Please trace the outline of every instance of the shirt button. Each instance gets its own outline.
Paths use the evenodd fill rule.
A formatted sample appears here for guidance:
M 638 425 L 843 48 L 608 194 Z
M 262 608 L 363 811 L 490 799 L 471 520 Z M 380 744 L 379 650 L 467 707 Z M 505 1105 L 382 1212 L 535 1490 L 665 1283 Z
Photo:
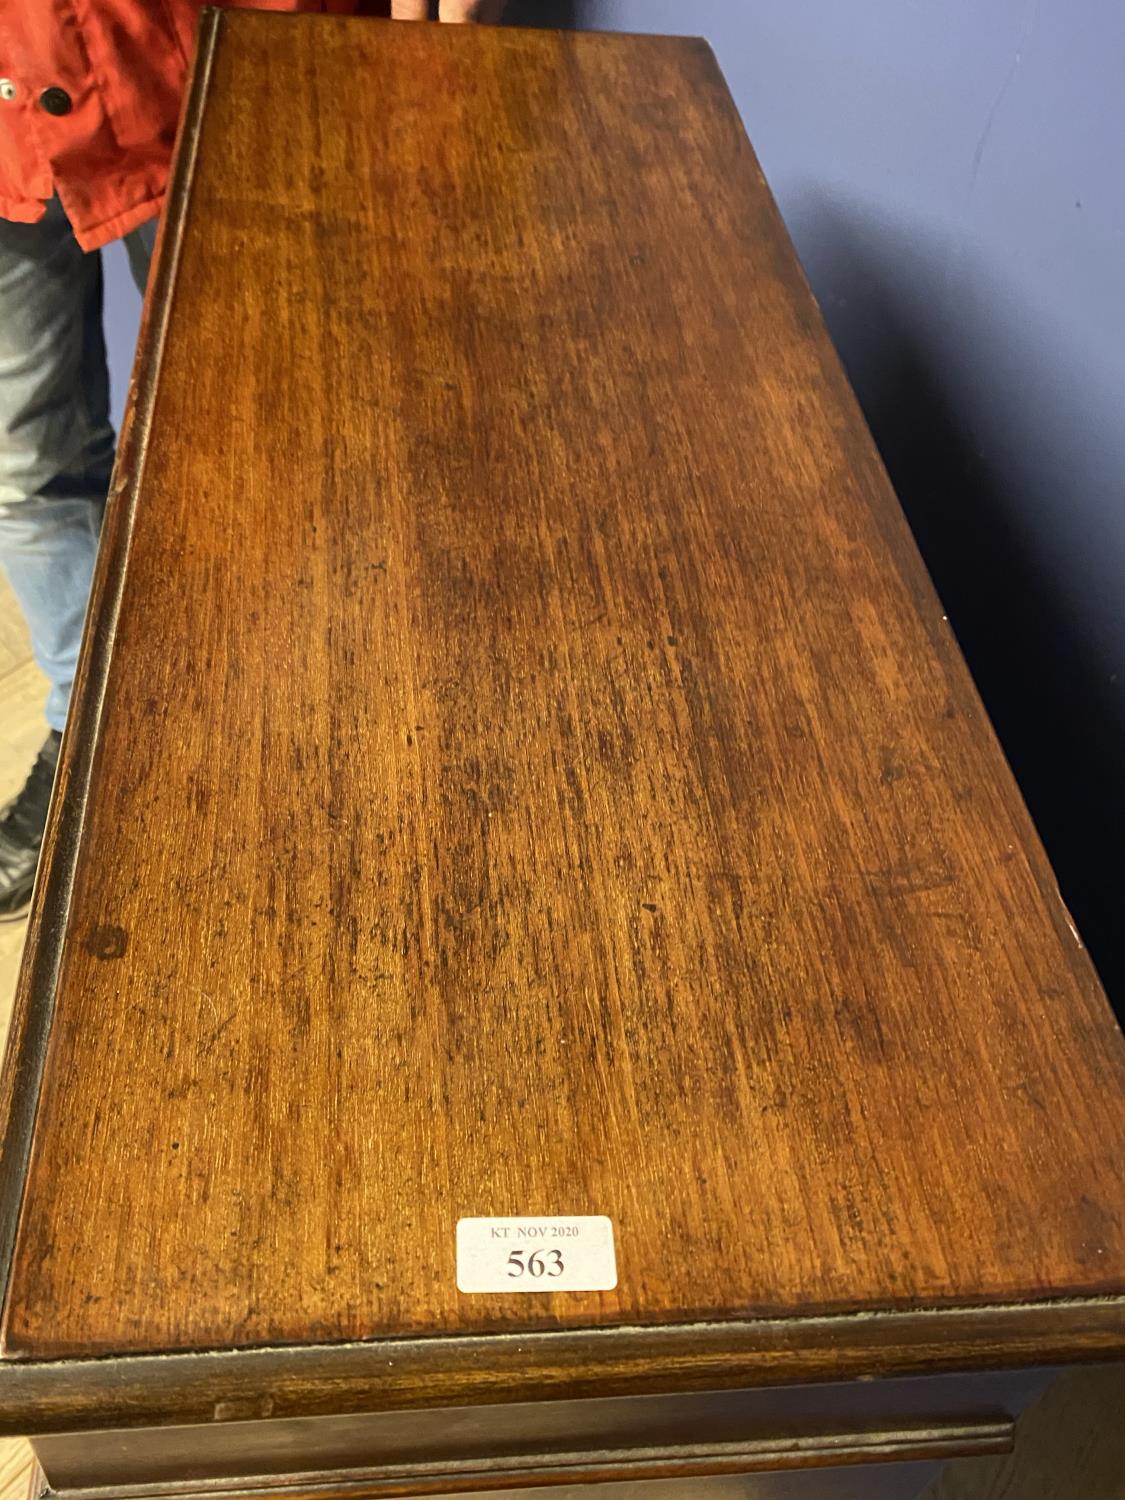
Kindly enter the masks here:
M 17 91 L 16 86 L 9 78 L 0 78 L 0 100 L 7 101 L 13 100 L 16 96 Z
M 52 86 L 43 90 L 39 98 L 39 102 L 42 108 L 48 113 L 55 116 L 62 116 L 68 114 L 72 107 L 72 100 L 67 91 L 57 86 Z

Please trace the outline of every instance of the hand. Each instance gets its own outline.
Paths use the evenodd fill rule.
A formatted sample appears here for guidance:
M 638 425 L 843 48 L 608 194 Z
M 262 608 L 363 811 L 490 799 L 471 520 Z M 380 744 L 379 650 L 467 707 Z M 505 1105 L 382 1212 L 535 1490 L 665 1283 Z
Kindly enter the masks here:
M 439 0 L 439 19 L 443 22 L 461 23 L 474 22 L 495 22 L 499 20 L 504 6 L 504 0 Z M 423 21 L 428 17 L 428 0 L 391 0 L 391 19 Z

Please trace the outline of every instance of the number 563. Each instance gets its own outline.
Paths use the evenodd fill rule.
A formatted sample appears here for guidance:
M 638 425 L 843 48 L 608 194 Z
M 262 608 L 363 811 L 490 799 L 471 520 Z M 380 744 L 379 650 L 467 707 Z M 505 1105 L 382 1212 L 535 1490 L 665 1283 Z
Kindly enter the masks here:
M 512 1250 L 507 1261 L 509 1278 L 518 1278 L 528 1274 L 536 1279 L 545 1276 L 552 1278 L 560 1276 L 565 1268 L 561 1253 L 556 1247 L 548 1250 L 537 1250 L 529 1253 L 522 1250 Z

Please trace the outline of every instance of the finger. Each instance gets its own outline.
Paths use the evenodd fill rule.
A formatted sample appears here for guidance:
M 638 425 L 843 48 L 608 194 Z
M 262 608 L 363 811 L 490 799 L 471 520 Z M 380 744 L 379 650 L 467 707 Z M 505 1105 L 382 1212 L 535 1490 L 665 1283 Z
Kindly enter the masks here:
M 503 0 L 440 0 L 439 17 L 442 22 L 463 23 L 476 21 L 489 22 L 499 20 L 503 5 Z
M 392 0 L 391 7 L 391 19 L 422 21 L 428 19 L 428 5 L 427 0 Z

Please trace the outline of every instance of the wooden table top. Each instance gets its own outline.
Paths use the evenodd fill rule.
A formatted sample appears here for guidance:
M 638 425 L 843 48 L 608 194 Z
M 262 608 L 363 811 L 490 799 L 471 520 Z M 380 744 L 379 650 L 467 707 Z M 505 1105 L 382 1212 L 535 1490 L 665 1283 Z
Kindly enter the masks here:
M 5 1215 L 13 1256 L 2 1332 L 8 1361 L 474 1335 L 525 1370 L 541 1357 L 492 1334 L 651 1328 L 722 1343 L 714 1325 L 782 1329 L 793 1379 L 882 1327 L 908 1366 L 958 1358 L 958 1328 L 984 1329 L 995 1359 L 1125 1353 L 1125 1048 L 883 471 L 712 56 L 701 42 L 229 13 L 206 21 L 150 303 L 6 1075 Z M 457 1291 L 454 1229 L 463 1216 L 606 1214 L 616 1234 L 616 1289 L 515 1295 Z

